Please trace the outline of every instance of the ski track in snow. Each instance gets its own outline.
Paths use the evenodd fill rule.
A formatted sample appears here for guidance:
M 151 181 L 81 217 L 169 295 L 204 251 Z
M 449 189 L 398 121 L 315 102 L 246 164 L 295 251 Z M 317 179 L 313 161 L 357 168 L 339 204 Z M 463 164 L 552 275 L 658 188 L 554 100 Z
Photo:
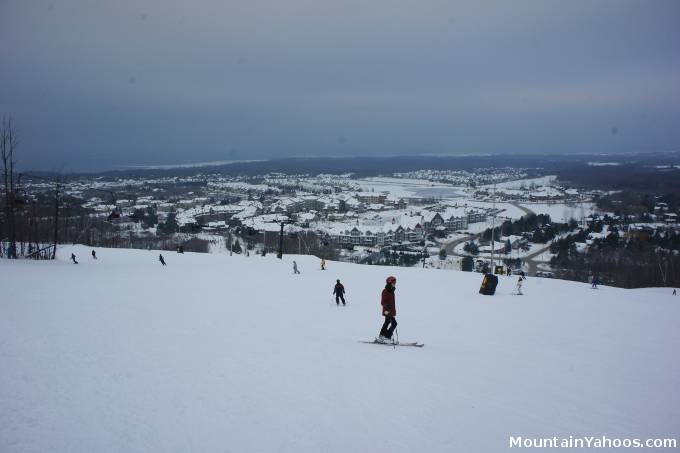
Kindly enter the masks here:
M 326 262 L 328 270 L 318 272 L 318 258 L 305 256 L 268 257 L 163 253 L 168 266 L 158 264 L 158 251 L 97 249 L 98 261 L 90 260 L 88 247 L 61 247 L 58 262 L 0 261 L 0 452 L 213 452 L 496 452 L 509 450 L 509 436 L 542 437 L 563 436 L 680 437 L 680 366 L 678 361 L 680 297 L 672 297 L 670 289 L 624 290 L 605 286 L 594 292 L 587 284 L 529 277 L 522 297 L 511 297 L 517 279 L 501 277 L 496 297 L 478 295 L 481 274 Z M 380 348 L 358 342 L 376 337 L 381 323 L 379 299 L 386 275 L 398 277 L 396 297 L 400 340 L 425 342 L 425 348 Z M 348 307 L 336 307 L 332 291 L 336 277 L 346 286 Z M 67 262 L 72 250 L 80 259 L 79 266 Z M 303 274 L 291 273 L 294 258 Z

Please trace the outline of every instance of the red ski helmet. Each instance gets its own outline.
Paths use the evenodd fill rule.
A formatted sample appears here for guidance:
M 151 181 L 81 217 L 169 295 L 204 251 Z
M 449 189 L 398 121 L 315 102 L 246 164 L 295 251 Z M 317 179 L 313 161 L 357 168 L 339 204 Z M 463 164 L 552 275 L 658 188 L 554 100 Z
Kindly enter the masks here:
M 396 279 L 394 276 L 389 276 L 388 278 L 387 276 L 386 283 L 387 283 L 392 285 L 396 283 L 397 280 Z

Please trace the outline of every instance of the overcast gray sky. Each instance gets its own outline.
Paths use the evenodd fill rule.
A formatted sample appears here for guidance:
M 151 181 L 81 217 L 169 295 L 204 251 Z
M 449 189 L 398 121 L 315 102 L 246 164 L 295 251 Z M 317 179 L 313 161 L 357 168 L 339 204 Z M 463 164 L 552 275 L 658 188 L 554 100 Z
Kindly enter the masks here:
M 93 169 L 120 165 L 296 156 L 486 153 L 520 152 L 545 153 L 650 151 L 680 149 L 680 2 L 651 0 L 487 1 L 392 0 L 134 0 L 99 1 L 83 0 L 0 0 L 0 113 L 13 115 L 21 136 L 20 161 L 29 168 Z

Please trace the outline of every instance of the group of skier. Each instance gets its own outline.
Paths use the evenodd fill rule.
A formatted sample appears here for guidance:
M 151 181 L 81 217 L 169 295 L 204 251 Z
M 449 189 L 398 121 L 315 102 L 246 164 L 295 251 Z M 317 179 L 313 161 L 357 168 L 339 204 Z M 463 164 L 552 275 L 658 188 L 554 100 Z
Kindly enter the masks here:
M 375 341 L 381 343 L 394 344 L 398 343 L 393 339 L 393 335 L 397 327 L 396 314 L 395 292 L 396 288 L 396 278 L 392 276 L 387 277 L 385 286 L 381 294 L 381 307 L 382 315 L 384 319 L 378 336 Z M 344 286 L 338 278 L 333 289 L 333 296 L 335 296 L 336 305 L 339 306 L 342 301 L 342 306 L 346 306 L 346 301 L 344 296 L 346 291 Z M 522 285 L 527 276 L 521 270 L 518 275 L 518 279 L 515 290 L 515 294 L 522 295 Z M 599 276 L 593 275 L 591 282 L 591 287 L 596 289 L 600 281 Z M 294 274 L 300 274 L 298 267 L 297 262 L 293 260 L 293 270 Z M 161 253 L 158 258 L 162 266 L 167 266 L 162 254 Z M 78 264 L 75 254 L 73 252 L 70 257 L 74 264 Z M 321 262 L 321 270 L 325 270 L 325 261 L 322 257 Z M 95 249 L 91 253 L 93 259 L 97 259 Z M 506 275 L 511 276 L 511 272 L 509 268 Z M 673 290 L 673 296 L 677 292 Z
M 297 264 L 296 261 L 293 261 L 293 273 L 296 274 L 300 274 L 300 272 Z M 324 258 L 321 258 L 320 265 L 321 270 L 326 270 L 326 263 Z
M 381 295 L 381 313 L 384 319 L 378 336 L 375 341 L 379 343 L 392 344 L 399 344 L 394 340 L 393 336 L 398 324 L 396 318 L 396 305 L 395 301 L 396 277 L 390 276 L 386 278 L 386 283 Z M 341 301 L 344 307 L 346 303 L 344 296 L 345 292 L 344 285 L 337 278 L 333 291 L 337 305 L 339 306 Z M 522 295 L 522 285 L 524 280 L 526 280 L 526 275 L 522 270 L 518 274 L 518 279 L 515 290 L 515 294 Z M 293 264 L 295 273 L 300 273 L 297 269 L 297 264 L 294 260 Z M 512 275 L 509 271 L 506 275 Z
M 384 343 L 391 343 L 396 344 L 393 338 L 393 335 L 397 326 L 396 315 L 396 306 L 395 299 L 396 279 L 393 275 L 386 278 L 386 284 L 381 295 L 381 310 L 384 321 L 380 330 L 379 335 L 376 339 L 377 342 Z M 339 305 L 341 300 L 344 307 L 346 304 L 344 297 L 345 291 L 344 285 L 337 279 L 333 292 L 337 305 Z
M 394 292 L 396 283 L 396 278 L 391 276 L 386 279 L 386 285 L 382 292 L 381 299 L 382 314 L 384 318 L 384 321 L 376 341 L 382 343 L 395 343 L 392 337 L 397 325 L 396 316 L 396 309 Z M 336 279 L 332 294 L 335 298 L 336 305 L 339 306 L 342 302 L 342 306 L 346 306 L 345 294 L 346 290 L 340 279 Z M 293 274 L 301 274 L 297 262 L 293 260 Z M 326 264 L 325 259 L 321 258 L 320 265 L 321 270 L 326 270 Z
M 71 253 L 71 260 L 74 264 L 78 264 L 78 262 L 75 254 L 73 253 Z M 91 251 L 91 255 L 94 260 L 97 260 L 96 252 L 94 249 Z
M 397 344 L 393 339 L 393 334 L 397 326 L 396 316 L 395 291 L 396 279 L 393 275 L 386 278 L 386 284 L 381 295 L 381 302 L 382 314 L 384 321 L 376 341 L 380 343 L 384 343 Z M 346 303 L 344 296 L 345 292 L 344 285 L 337 278 L 333 293 L 336 301 L 336 305 L 340 306 L 340 301 L 344 307 Z
M 164 258 L 162 254 L 159 254 L 159 255 L 158 259 L 162 266 L 166 266 L 166 263 Z M 71 252 L 71 256 L 70 259 L 73 263 L 74 264 L 78 264 L 77 258 L 75 254 Z M 97 260 L 98 258 L 95 251 L 94 248 L 91 252 L 92 259 Z M 183 253 L 183 249 L 181 252 L 177 251 L 179 252 L 177 253 Z

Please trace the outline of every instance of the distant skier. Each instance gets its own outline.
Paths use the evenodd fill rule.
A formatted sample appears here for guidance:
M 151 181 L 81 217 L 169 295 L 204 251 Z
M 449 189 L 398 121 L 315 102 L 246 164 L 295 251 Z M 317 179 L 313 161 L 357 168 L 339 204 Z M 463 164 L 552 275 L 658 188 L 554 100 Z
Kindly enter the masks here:
M 293 261 L 293 268 L 294 274 L 300 274 L 300 272 L 297 265 L 296 261 Z
M 672 295 L 675 296 L 677 293 L 677 291 L 674 287 Z
M 322 257 L 321 262 L 321 270 L 325 270 L 325 264 L 326 264 L 324 259 Z
M 91 253 L 93 259 L 97 260 L 97 258 L 95 250 L 92 250 Z
M 159 260 L 162 265 L 162 266 L 166 266 L 166 263 L 162 255 L 163 254 L 159 254 Z
M 76 261 L 76 257 L 74 253 L 71 254 L 71 259 L 74 264 L 78 264 L 77 259 Z
M 591 282 L 591 289 L 598 289 L 598 285 L 600 284 L 600 280 L 598 276 L 597 275 L 593 275 Z
M 508 267 L 506 273 L 507 276 L 511 276 L 512 275 L 512 271 L 510 267 Z
M 519 277 L 516 286 L 516 295 L 523 295 L 522 290 L 521 292 L 523 281 L 527 278 L 523 275 L 519 275 Z
M 393 343 L 392 337 L 393 333 L 397 326 L 396 315 L 395 293 L 396 277 L 391 276 L 386 279 L 386 285 L 382 292 L 381 299 L 382 314 L 385 319 L 379 334 L 378 341 L 382 343 Z
M 336 305 L 340 306 L 339 305 L 340 300 L 341 300 L 344 307 L 346 304 L 344 297 L 345 290 L 339 279 L 337 279 L 334 288 L 333 294 L 335 295 Z

